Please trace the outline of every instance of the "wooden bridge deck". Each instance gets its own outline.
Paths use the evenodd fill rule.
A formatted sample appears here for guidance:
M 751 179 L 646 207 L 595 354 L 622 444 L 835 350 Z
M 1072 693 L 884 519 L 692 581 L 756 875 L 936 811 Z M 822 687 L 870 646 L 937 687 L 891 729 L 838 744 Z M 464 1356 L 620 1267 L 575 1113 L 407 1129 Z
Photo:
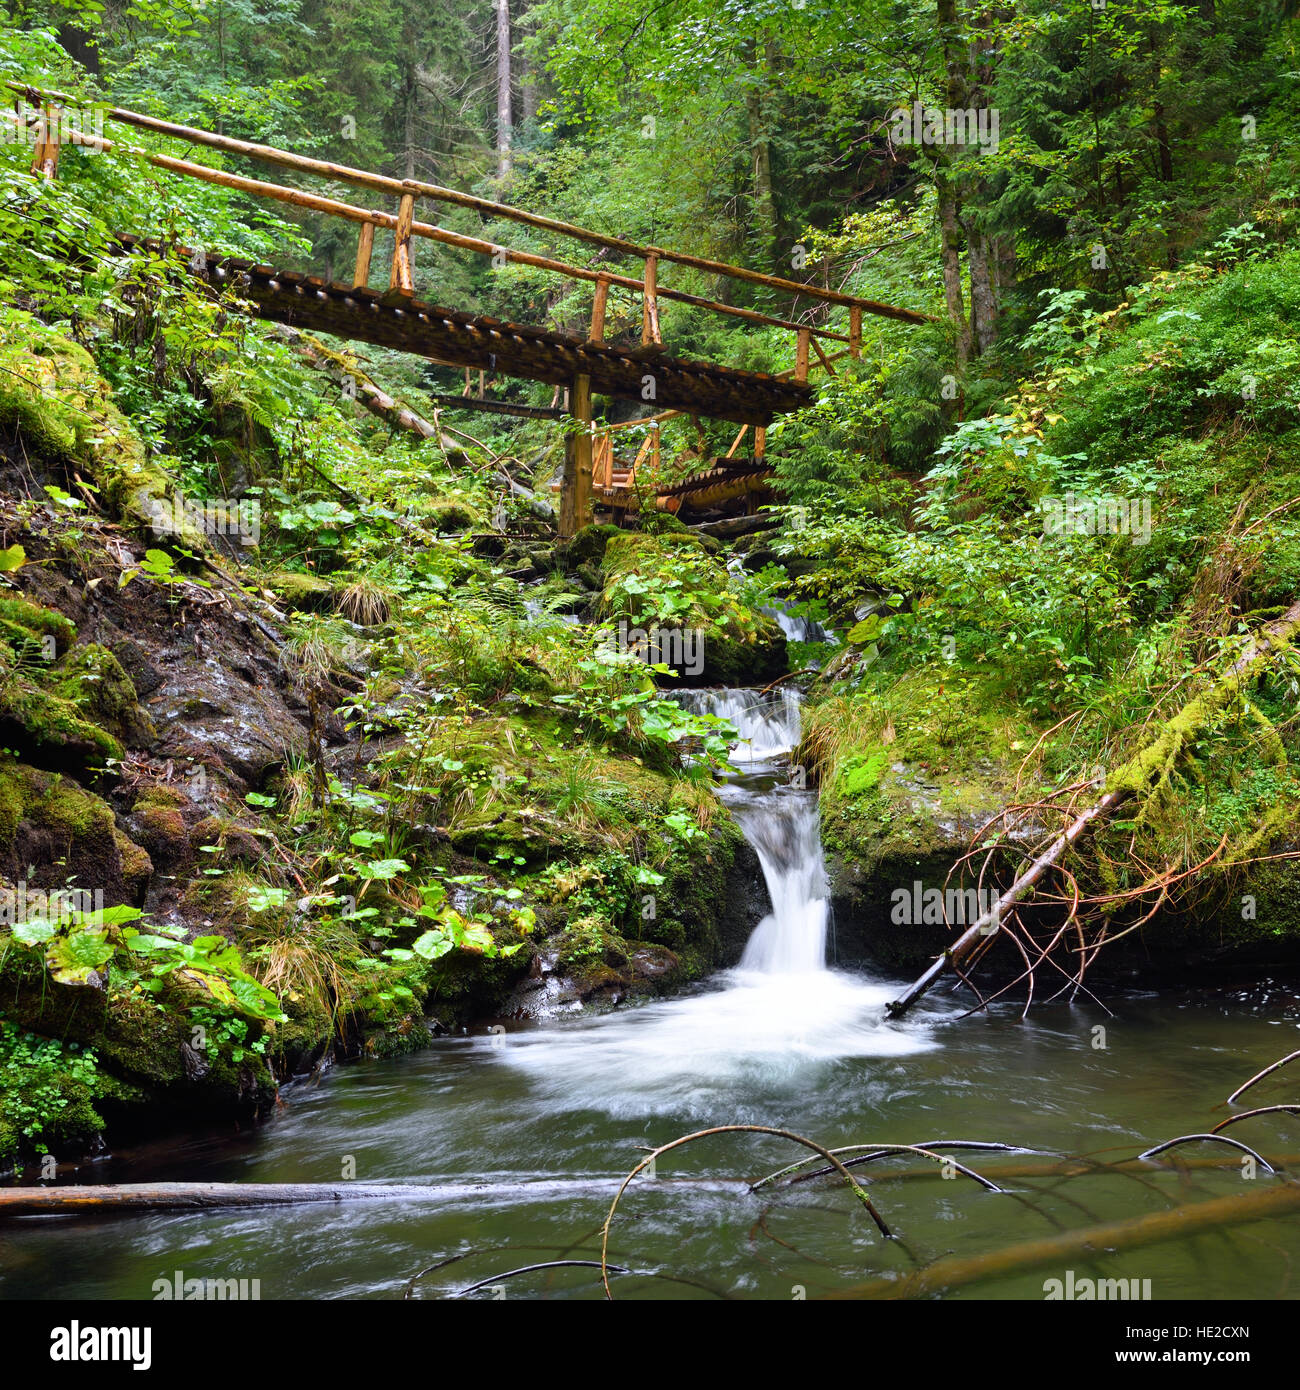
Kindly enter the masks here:
M 568 537 L 589 517 L 595 496 L 615 506 L 632 499 L 636 465 L 616 468 L 606 432 L 604 466 L 594 470 L 594 394 L 653 406 L 657 420 L 676 413 L 731 421 L 756 430 L 753 464 L 713 470 L 665 490 L 658 505 L 706 507 L 743 498 L 748 508 L 767 485 L 761 435 L 772 418 L 811 403 L 810 369 L 861 355 L 864 313 L 915 324 L 931 320 L 924 313 L 658 246 L 644 245 L 442 186 L 394 178 L 182 125 L 123 108 L 107 107 L 102 114 L 114 122 L 182 142 L 188 152 L 195 145 L 397 200 L 396 212 L 362 206 L 72 129 L 72 143 L 189 178 L 359 225 L 353 282 L 344 284 L 251 261 L 182 250 L 194 272 L 216 287 L 231 287 L 265 319 L 407 352 L 441 363 L 568 387 L 568 411 L 581 428 L 566 433 L 559 531 Z M 586 337 L 441 307 L 415 296 L 414 241 L 423 239 L 492 258 L 494 266 L 519 263 L 593 286 L 590 327 Z M 778 376 L 674 357 L 662 340 L 659 305 L 665 300 L 787 331 L 794 339 L 794 367 Z M 600 267 L 567 263 L 531 250 L 514 249 L 416 219 L 416 201 L 444 203 L 583 243 L 616 258 Z M 823 322 L 785 318 L 659 283 L 661 263 L 785 294 L 848 310 L 847 334 Z M 23 100 L 16 112 L 0 112 L 0 119 L 33 143 L 32 173 L 53 181 L 58 168 L 61 108 L 77 100 L 6 79 L 2 83 Z M 605 341 L 608 295 L 616 285 L 641 300 L 641 343 L 627 348 Z M 370 288 L 375 235 L 379 230 L 394 236 L 387 291 Z M 125 247 L 158 246 L 158 242 L 122 234 Z M 640 275 L 625 274 L 618 262 L 641 262 Z
M 735 422 L 766 426 L 777 414 L 802 408 L 814 397 L 809 383 L 662 355 L 638 357 L 635 349 L 587 342 L 577 337 L 441 307 L 414 297 L 347 285 L 238 258 L 212 257 L 188 248 L 176 248 L 179 255 L 204 268 L 193 272 L 217 288 L 230 288 L 256 305 L 260 317 L 301 328 L 410 352 L 448 363 L 568 387 L 579 373 L 589 376 L 593 393 Z M 127 250 L 142 246 L 157 250 L 157 241 L 122 234 L 118 239 Z

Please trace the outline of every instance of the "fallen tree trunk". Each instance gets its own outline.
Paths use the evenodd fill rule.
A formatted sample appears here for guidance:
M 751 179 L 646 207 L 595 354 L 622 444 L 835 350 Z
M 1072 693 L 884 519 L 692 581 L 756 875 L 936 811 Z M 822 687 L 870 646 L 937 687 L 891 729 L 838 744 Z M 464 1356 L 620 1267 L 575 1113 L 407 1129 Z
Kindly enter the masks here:
M 691 524 L 689 530 L 721 539 L 733 538 L 761 531 L 778 529 L 781 524 L 781 518 L 770 513 L 761 513 L 751 516 L 731 517 Z
M 398 1184 L 314 1183 L 265 1184 L 237 1183 L 162 1182 L 126 1185 L 82 1185 L 0 1188 L 0 1220 L 18 1216 L 107 1212 L 118 1213 L 197 1210 L 382 1199 L 447 1200 L 447 1188 Z
M 384 391 L 354 363 L 331 351 L 317 339 L 296 329 L 282 327 L 278 333 L 312 366 L 351 381 L 355 389 L 355 398 L 371 412 L 392 426 L 422 438 L 435 440 L 447 455 L 449 462 L 464 464 L 470 461 L 464 449 L 432 423 Z
M 1190 739 L 1236 694 L 1261 662 L 1287 644 L 1300 626 L 1300 601 L 1278 619 L 1265 625 L 1223 676 L 1166 723 L 1159 737 L 1106 780 L 1104 794 L 1057 836 L 986 913 L 982 914 L 899 998 L 886 1006 L 890 1017 L 901 1017 L 926 993 L 948 965 L 956 969 L 982 939 L 995 935 L 1001 928 L 1001 916 L 1030 890 L 1096 820 L 1105 818 L 1131 796 L 1147 792 L 1167 780 L 1172 765 Z
M 825 1296 L 832 1299 L 903 1299 L 928 1297 L 979 1281 L 1005 1278 L 1044 1267 L 1063 1269 L 1069 1261 L 1094 1261 L 1101 1256 L 1176 1240 L 1212 1230 L 1300 1213 L 1300 1183 L 1286 1182 L 1254 1192 L 1234 1195 L 1028 1241 L 980 1256 L 944 1258 L 901 1279 L 879 1278 Z

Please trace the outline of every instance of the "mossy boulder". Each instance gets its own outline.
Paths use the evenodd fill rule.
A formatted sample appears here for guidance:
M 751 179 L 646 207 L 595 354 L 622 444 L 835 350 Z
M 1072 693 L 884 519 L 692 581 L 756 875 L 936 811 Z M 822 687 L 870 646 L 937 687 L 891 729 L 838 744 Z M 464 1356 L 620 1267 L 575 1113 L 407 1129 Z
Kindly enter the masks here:
M 560 567 L 576 572 L 585 566 L 593 566 L 597 571 L 602 565 L 607 547 L 611 539 L 624 533 L 617 526 L 610 524 L 590 524 L 581 528 L 572 538 L 556 545 L 555 560 Z
M 321 576 L 298 571 L 276 570 L 265 577 L 264 586 L 288 608 L 295 611 L 320 612 L 332 611 L 335 605 L 335 591 L 330 582 Z
M 110 650 L 95 643 L 73 646 L 77 629 L 64 615 L 24 599 L 0 597 L 0 737 L 36 761 L 65 770 L 75 771 L 102 764 L 108 758 L 121 759 L 126 745 L 148 746 L 156 736 L 152 722 L 140 704 L 133 683 Z
M 17 433 L 30 453 L 50 462 L 76 465 L 91 476 L 102 496 L 125 520 L 147 535 L 165 534 L 196 552 L 206 550 L 204 530 L 183 518 L 162 523 L 159 516 L 175 512 L 158 504 L 176 489 L 174 479 L 148 461 L 140 437 L 114 401 L 89 352 L 30 313 L 0 305 L 0 423 Z
M 27 881 L 30 886 L 45 890 L 73 885 L 82 890 L 102 893 L 106 906 L 135 902 L 153 869 L 147 853 L 117 829 L 112 809 L 103 799 L 67 777 L 7 760 L 0 762 L 0 873 L 11 882 Z

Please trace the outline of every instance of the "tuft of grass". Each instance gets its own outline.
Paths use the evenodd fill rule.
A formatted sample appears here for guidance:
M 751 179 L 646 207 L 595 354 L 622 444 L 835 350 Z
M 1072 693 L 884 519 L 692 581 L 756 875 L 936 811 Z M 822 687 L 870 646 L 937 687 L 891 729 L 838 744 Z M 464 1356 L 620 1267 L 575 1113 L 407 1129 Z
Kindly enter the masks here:
M 366 576 L 357 576 L 342 589 L 337 600 L 337 609 L 342 616 L 362 626 L 377 626 L 388 621 L 396 608 L 396 596 L 392 590 Z

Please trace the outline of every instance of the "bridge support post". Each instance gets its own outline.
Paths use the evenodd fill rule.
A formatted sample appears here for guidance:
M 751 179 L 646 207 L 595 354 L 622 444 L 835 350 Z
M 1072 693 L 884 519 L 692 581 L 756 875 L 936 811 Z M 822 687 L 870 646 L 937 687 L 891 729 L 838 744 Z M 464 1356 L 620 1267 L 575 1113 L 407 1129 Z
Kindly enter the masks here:
M 390 282 L 390 292 L 410 297 L 414 294 L 411 241 L 414 212 L 414 196 L 408 192 L 401 197 L 395 232 L 395 243 Z
M 371 259 L 374 245 L 375 224 L 369 221 L 361 224 L 353 280 L 353 289 L 367 288 L 369 280 Z
M 583 427 L 566 436 L 559 527 L 561 538 L 571 537 L 591 519 L 591 501 L 593 456 L 591 379 L 588 374 L 576 375 L 570 397 L 570 416 Z
M 57 106 L 47 104 L 40 115 L 35 149 L 31 169 L 32 175 L 40 175 L 44 181 L 49 182 L 55 178 L 59 152 L 59 131 L 60 111 Z

